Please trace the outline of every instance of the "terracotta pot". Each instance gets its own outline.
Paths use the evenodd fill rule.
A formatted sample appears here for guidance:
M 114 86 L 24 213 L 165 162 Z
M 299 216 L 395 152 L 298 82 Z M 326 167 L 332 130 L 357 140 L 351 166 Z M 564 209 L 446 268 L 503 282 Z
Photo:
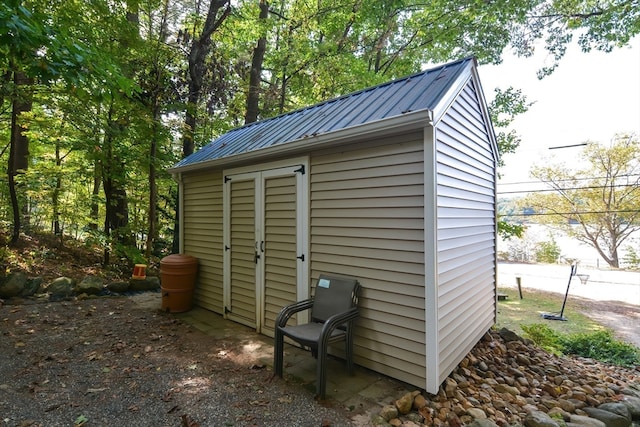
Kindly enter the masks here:
M 193 301 L 193 297 L 198 266 L 198 260 L 194 257 L 182 254 L 173 254 L 163 258 L 160 263 L 162 302 L 162 309 L 168 312 L 175 313 L 189 311 L 192 307 Z

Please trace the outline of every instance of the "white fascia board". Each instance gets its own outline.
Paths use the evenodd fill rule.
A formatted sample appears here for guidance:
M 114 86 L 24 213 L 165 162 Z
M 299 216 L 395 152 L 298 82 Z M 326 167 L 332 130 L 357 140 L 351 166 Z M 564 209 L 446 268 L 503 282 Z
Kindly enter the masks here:
M 227 166 L 231 163 L 245 163 L 259 160 L 269 157 L 292 155 L 318 147 L 327 148 L 348 141 L 358 140 L 373 136 L 378 137 L 390 135 L 403 130 L 409 130 L 420 129 L 432 124 L 433 120 L 432 110 L 420 110 L 403 114 L 391 118 L 379 120 L 331 132 L 310 136 L 269 147 L 240 154 L 201 162 L 176 168 L 169 168 L 168 172 L 172 174 L 189 172 L 223 166 Z

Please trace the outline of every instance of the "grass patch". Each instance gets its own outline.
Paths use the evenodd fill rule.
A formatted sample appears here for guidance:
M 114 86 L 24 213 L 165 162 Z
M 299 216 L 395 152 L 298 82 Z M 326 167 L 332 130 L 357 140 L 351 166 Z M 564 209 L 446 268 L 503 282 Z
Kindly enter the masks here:
M 509 296 L 506 300 L 498 302 L 498 311 L 496 325 L 498 329 L 504 327 L 513 331 L 520 335 L 525 335 L 521 325 L 529 325 L 542 323 L 548 325 L 550 329 L 558 333 L 567 334 L 587 333 L 604 330 L 603 326 L 581 313 L 578 306 L 574 305 L 570 294 L 563 314 L 569 321 L 547 320 L 540 317 L 544 313 L 559 313 L 565 295 L 551 293 L 530 289 L 523 291 L 523 299 L 519 298 L 517 289 L 509 288 L 499 288 L 498 292 Z
M 579 312 L 580 308 L 579 303 L 572 305 L 570 294 L 565 307 L 564 316 L 569 321 L 552 320 L 544 319 L 541 315 L 545 313 L 558 313 L 562 306 L 564 295 L 532 290 L 527 290 L 521 300 L 516 289 L 500 288 L 497 292 L 507 295 L 507 299 L 498 302 L 498 312 L 496 324 L 496 328 L 507 328 L 534 341 L 537 345 L 554 354 L 570 354 L 594 359 L 613 364 L 625 366 L 632 366 L 640 364 L 640 349 L 616 339 L 611 331 Z

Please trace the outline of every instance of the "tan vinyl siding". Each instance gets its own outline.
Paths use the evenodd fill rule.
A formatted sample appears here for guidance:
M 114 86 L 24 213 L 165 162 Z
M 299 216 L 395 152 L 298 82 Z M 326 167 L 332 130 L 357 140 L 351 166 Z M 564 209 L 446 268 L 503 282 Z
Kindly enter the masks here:
M 255 180 L 231 181 L 230 212 L 230 296 L 229 318 L 251 327 L 256 327 L 256 304 L 255 251 Z
M 354 351 L 356 363 L 415 385 L 422 387 L 425 381 L 424 270 L 424 236 L 423 141 L 421 132 L 386 141 L 386 145 L 348 146 L 339 151 L 325 152 L 311 157 L 310 189 L 311 247 L 311 274 L 314 283 L 321 272 L 329 272 L 353 276 L 359 279 L 363 287 L 361 302 L 361 317 L 357 325 Z
M 222 220 L 223 216 L 222 203 L 222 176 L 220 172 L 206 172 L 202 173 L 188 174 L 183 177 L 183 205 L 184 221 L 183 226 L 184 252 L 199 259 L 199 272 L 195 292 L 196 304 L 220 314 L 223 312 L 223 299 L 222 282 L 223 262 L 222 243 L 223 227 Z
M 261 332 L 273 337 L 275 320 L 281 308 L 296 301 L 296 232 L 296 175 L 290 175 L 283 177 L 271 178 L 265 181 L 265 269 L 264 273 L 265 279 L 264 324 Z M 292 318 L 289 324 L 294 324 L 296 319 Z
M 439 379 L 441 383 L 471 348 L 493 324 L 495 309 L 495 170 L 494 157 L 488 133 L 476 98 L 477 94 L 470 82 L 438 124 L 436 134 L 437 211 L 438 321 Z

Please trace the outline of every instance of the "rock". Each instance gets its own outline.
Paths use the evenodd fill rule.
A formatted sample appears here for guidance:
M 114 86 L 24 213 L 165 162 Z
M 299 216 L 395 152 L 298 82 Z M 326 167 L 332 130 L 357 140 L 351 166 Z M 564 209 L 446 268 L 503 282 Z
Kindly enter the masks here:
M 121 281 L 117 282 L 111 282 L 106 285 L 106 287 L 110 292 L 121 293 L 125 292 L 129 290 L 129 282 L 125 281 Z
M 582 415 L 572 414 L 569 421 L 574 424 L 587 427 L 606 427 L 602 421 L 586 416 Z
M 88 275 L 83 278 L 77 285 L 75 289 L 76 293 L 84 293 L 88 295 L 94 295 L 98 294 L 103 291 L 104 285 L 103 281 L 100 277 Z
M 23 273 L 19 272 L 15 272 L 10 274 L 4 282 L 0 283 L 0 298 L 10 298 L 15 297 L 21 295 L 27 285 L 28 280 L 27 276 Z
M 586 407 L 582 409 L 588 416 L 597 419 L 601 421 L 608 427 L 627 427 L 631 426 L 631 421 L 627 418 L 612 412 L 606 410 L 590 407 Z
M 598 406 L 598 409 L 602 409 L 608 411 L 626 418 L 631 420 L 631 416 L 628 407 L 624 403 L 620 402 L 607 402 Z
M 394 405 L 385 405 L 380 411 L 379 415 L 387 422 L 392 419 L 398 417 L 399 413 L 397 407 Z
M 528 413 L 524 420 L 524 425 L 527 427 L 559 427 L 558 422 L 554 420 L 547 414 L 541 411 L 532 411 Z
M 520 394 L 520 392 L 516 387 L 510 386 L 506 384 L 498 384 L 495 388 L 497 392 L 502 393 L 507 393 L 512 395 L 515 396 Z
M 521 337 L 514 332 L 508 329 L 504 328 L 500 329 L 499 334 L 503 339 L 505 342 L 520 341 L 521 341 Z
M 160 281 L 159 277 L 155 276 L 148 276 L 144 279 L 129 279 L 129 290 L 134 291 L 144 291 L 157 290 L 160 286 Z
M 470 422 L 469 427 L 498 427 L 498 425 L 492 421 L 488 419 L 484 419 L 480 418 L 481 419 L 475 419 L 471 424 Z
M 569 421 L 570 419 L 570 413 L 558 407 L 553 407 L 547 414 L 554 419 L 561 419 L 565 421 Z
M 399 399 L 395 401 L 395 404 L 397 408 L 399 413 L 403 415 L 408 413 L 411 411 L 413 404 L 414 399 L 412 393 L 407 393 L 404 395 Z
M 389 424 L 387 420 L 385 420 L 382 416 L 378 415 L 373 415 L 370 420 L 371 426 L 391 426 L 391 424 Z
M 413 409 L 418 410 L 426 406 L 427 402 L 424 396 L 420 394 L 419 394 L 417 395 L 416 395 L 413 401 Z
M 457 388 L 457 382 L 453 379 L 449 377 L 445 379 L 444 388 L 444 389 L 446 396 L 450 398 L 454 396 L 455 391 Z
M 623 394 L 620 398 L 620 403 L 624 404 L 628 408 L 629 414 L 633 420 L 640 420 L 640 397 L 635 397 L 637 396 Z
M 467 411 L 468 414 L 475 419 L 481 419 L 488 418 L 486 414 L 482 409 L 478 408 L 468 408 Z
M 75 282 L 73 279 L 66 277 L 59 277 L 45 287 L 45 291 L 54 297 L 65 297 L 73 295 L 73 290 L 75 286 Z
M 28 297 L 32 296 L 39 290 L 42 285 L 43 279 L 42 277 L 34 277 L 36 278 L 32 278 L 28 279 L 26 284 L 22 292 L 21 292 L 20 296 L 24 297 Z

